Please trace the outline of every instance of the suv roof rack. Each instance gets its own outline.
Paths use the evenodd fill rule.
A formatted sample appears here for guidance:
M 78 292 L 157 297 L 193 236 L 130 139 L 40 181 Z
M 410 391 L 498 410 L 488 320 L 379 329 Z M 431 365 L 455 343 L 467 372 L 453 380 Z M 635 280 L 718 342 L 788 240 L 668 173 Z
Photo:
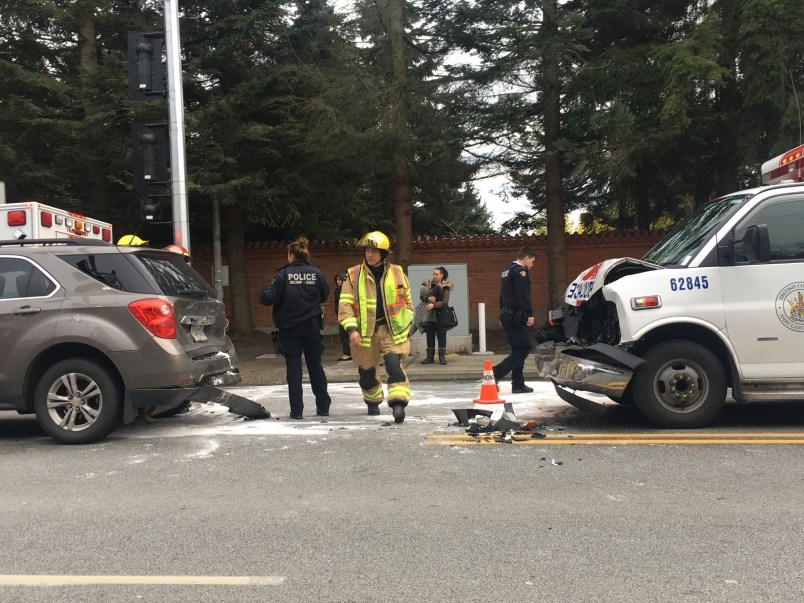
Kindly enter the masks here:
M 54 246 L 113 246 L 113 244 L 108 242 L 96 239 L 69 238 L 63 239 L 27 239 L 0 241 L 0 246 L 6 247 L 11 246 L 31 246 L 35 245 Z

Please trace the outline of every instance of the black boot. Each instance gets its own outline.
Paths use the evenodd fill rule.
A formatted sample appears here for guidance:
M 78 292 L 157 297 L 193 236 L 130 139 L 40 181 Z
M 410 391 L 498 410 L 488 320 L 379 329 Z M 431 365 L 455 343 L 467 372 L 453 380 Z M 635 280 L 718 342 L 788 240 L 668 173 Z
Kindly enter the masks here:
M 447 363 L 445 356 L 446 353 L 444 349 L 439 349 L 438 351 L 439 363 L 442 365 L 446 365 Z
M 422 364 L 433 364 L 434 362 L 435 350 L 434 348 L 427 348 L 426 357 L 421 363 Z
M 393 404 L 392 407 L 392 412 L 394 419 L 396 423 L 400 423 L 404 422 L 405 418 L 405 406 L 402 404 Z
M 380 415 L 380 411 L 379 404 L 367 403 L 367 414 L 371 416 L 373 416 Z

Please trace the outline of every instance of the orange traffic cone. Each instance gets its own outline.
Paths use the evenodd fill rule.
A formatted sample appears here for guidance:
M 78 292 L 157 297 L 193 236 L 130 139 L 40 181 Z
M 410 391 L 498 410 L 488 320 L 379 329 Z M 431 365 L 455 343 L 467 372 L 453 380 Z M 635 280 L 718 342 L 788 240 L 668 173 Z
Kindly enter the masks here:
M 490 359 L 486 359 L 485 362 L 481 389 L 479 398 L 473 400 L 475 404 L 502 404 L 506 401 L 498 398 L 498 392 L 494 375 L 492 363 Z

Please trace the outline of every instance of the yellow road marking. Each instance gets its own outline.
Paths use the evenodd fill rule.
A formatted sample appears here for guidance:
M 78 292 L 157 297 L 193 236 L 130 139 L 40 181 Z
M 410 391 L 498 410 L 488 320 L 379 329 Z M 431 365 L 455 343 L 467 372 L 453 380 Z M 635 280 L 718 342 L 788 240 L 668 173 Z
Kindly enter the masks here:
M 77 585 L 207 585 L 247 586 L 252 585 L 281 585 L 286 580 L 285 576 L 149 576 L 125 575 L 0 575 L 0 585 L 31 586 L 43 585 L 52 586 Z
M 725 433 L 699 432 L 691 433 L 687 432 L 675 433 L 662 432 L 660 433 L 600 433 L 578 434 L 547 434 L 542 438 L 532 438 L 528 435 L 514 436 L 513 444 L 522 445 L 571 445 L 575 444 L 620 445 L 648 444 L 655 445 L 688 444 L 804 444 L 804 433 Z M 463 434 L 432 434 L 426 438 L 426 443 L 432 445 L 461 445 L 500 444 L 499 434 L 481 434 L 476 437 Z

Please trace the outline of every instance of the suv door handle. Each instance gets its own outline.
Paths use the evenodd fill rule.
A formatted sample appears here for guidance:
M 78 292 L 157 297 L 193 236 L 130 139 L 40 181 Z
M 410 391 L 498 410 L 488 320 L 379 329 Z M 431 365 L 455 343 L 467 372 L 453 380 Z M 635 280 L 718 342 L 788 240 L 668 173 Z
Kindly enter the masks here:
M 37 308 L 29 306 L 22 306 L 12 311 L 12 315 L 19 316 L 35 314 L 41 312 L 41 308 Z

